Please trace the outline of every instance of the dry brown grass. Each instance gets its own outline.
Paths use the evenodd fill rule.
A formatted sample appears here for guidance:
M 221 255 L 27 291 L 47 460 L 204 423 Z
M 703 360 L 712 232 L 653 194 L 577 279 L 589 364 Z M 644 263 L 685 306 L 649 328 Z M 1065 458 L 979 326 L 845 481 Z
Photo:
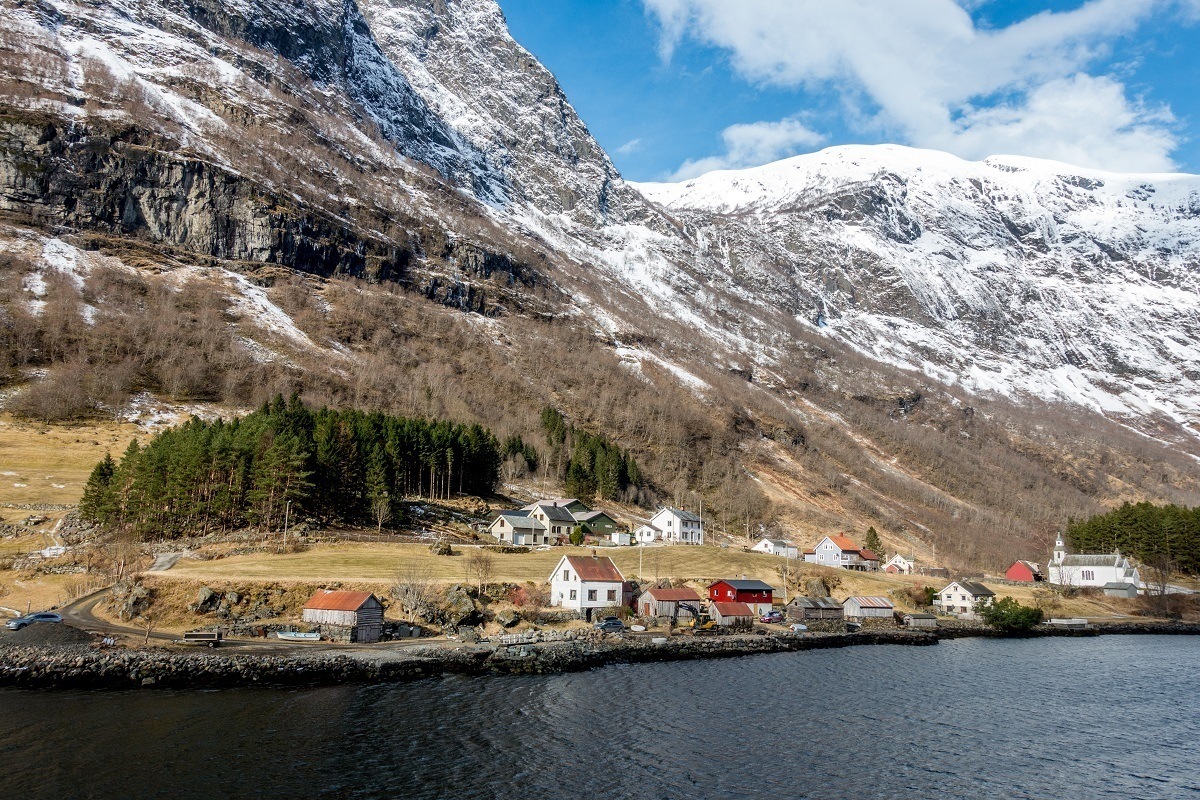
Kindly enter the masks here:
M 146 435 L 131 423 L 101 422 L 51 425 L 19 420 L 6 413 L 0 415 L 0 502 L 24 504 L 73 504 L 78 502 L 89 474 L 108 450 L 118 459 L 132 438 Z
M 60 606 L 72 600 L 73 590 L 86 576 L 76 575 L 46 575 L 0 569 L 0 584 L 7 589 L 7 593 L 0 597 L 0 606 L 24 614 L 27 610 L 34 611 L 44 610 Z M 0 613 L 0 617 L 6 618 L 8 615 Z

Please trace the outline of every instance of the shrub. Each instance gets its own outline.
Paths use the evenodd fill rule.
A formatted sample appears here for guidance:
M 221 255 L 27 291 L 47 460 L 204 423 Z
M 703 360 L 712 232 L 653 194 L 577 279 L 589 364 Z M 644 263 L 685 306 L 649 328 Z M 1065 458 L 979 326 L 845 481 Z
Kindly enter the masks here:
M 1017 601 L 1010 597 L 1004 597 L 989 605 L 982 605 L 976 609 L 983 621 L 993 628 L 1004 633 L 1013 634 L 1027 632 L 1043 621 L 1043 614 L 1042 609 L 1024 606 Z

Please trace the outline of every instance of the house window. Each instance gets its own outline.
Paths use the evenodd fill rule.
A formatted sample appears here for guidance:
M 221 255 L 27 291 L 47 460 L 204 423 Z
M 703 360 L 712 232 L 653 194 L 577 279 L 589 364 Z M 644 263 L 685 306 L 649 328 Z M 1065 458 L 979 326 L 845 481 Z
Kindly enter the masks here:
M 569 581 L 569 570 L 564 570 L 562 574 L 562 579 L 564 582 Z
M 577 598 L 577 590 L 573 589 L 570 590 L 570 595 L 569 595 L 571 600 L 576 600 Z
M 1094 580 L 1094 570 L 1082 570 L 1082 579 L 1086 581 Z
M 597 598 L 597 590 L 588 590 L 588 598 L 587 596 L 588 601 L 595 601 Z
M 616 601 L 616 590 L 607 590 L 607 601 Z

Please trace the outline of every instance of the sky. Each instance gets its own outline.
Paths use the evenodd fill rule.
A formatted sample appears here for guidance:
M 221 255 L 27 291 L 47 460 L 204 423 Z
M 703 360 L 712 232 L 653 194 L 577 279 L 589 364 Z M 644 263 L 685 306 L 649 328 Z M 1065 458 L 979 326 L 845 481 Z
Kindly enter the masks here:
M 683 180 L 711 170 L 749 167 L 834 145 L 894 143 L 946 151 L 974 161 L 992 155 L 1024 155 L 1117 172 L 1200 172 L 1200 0 L 740 0 L 499 0 L 513 36 L 555 74 L 576 110 L 627 179 L 641 181 Z

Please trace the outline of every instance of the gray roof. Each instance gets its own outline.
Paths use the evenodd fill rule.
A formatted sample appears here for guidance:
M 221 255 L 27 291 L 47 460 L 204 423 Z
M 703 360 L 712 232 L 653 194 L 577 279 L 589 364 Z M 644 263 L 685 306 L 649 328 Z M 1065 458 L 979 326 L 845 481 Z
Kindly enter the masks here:
M 956 581 L 956 583 L 973 596 L 994 596 L 995 593 L 982 584 L 975 582 L 963 580 Z
M 1113 581 L 1105 584 L 1100 588 L 1105 589 L 1113 589 L 1126 590 L 1134 584 L 1123 582 Z
M 785 540 L 777 539 L 769 539 L 765 541 L 770 541 L 772 545 L 777 548 L 781 548 L 795 547 Z
M 928 613 L 918 612 L 910 612 L 903 615 L 905 617 L 916 619 L 937 619 L 936 615 Z
M 535 530 L 545 530 L 545 526 L 539 521 L 522 514 L 517 514 L 509 512 L 502 512 L 496 519 L 504 518 L 514 529 Z
M 543 511 L 548 519 L 555 522 L 563 522 L 574 523 L 575 519 L 571 512 L 564 507 L 560 506 L 556 506 L 548 503 L 538 503 L 534 510 L 539 509 Z
M 1102 555 L 1092 554 L 1079 554 L 1075 555 L 1066 555 L 1061 562 L 1062 566 L 1077 567 L 1113 567 L 1119 565 L 1122 557 L 1116 554 L 1106 554 Z
M 723 582 L 731 586 L 738 591 L 773 591 L 773 587 L 763 581 L 755 580 L 720 579 L 718 582 Z
M 579 512 L 574 514 L 575 519 L 582 522 L 591 521 L 591 520 L 601 516 L 607 517 L 615 522 L 612 516 L 601 510 L 590 510 L 592 511 Z
M 809 609 L 842 610 L 843 606 L 831 597 L 826 597 L 822 598 L 801 596 L 792 600 L 789 604 Z
M 664 510 L 670 511 L 674 515 L 685 521 L 700 522 L 701 518 L 695 513 L 667 506 Z

